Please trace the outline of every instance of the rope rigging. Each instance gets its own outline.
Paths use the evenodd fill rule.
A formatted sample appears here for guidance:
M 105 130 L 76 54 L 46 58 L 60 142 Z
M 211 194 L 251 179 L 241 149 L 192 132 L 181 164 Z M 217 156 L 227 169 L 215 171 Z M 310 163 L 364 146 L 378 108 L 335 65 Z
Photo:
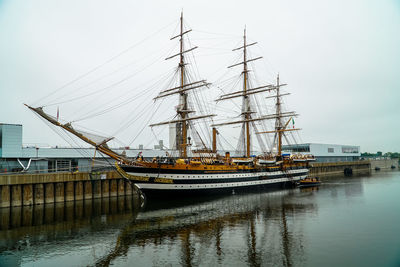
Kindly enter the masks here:
M 186 91 L 181 83 L 189 84 L 201 81 L 200 68 L 195 56 L 194 46 L 188 36 L 183 34 L 192 30 L 178 34 L 189 46 L 179 53 L 185 60 L 184 66 L 185 72 L 180 73 L 182 66 L 175 67 L 160 75 L 154 76 L 141 83 L 135 81 L 135 86 L 131 86 L 128 82 L 135 78 L 142 79 L 146 76 L 146 71 L 158 67 L 161 58 L 172 58 L 171 54 L 177 47 L 177 43 L 167 46 L 153 54 L 143 56 L 104 74 L 81 85 L 77 84 L 140 45 L 144 44 L 156 35 L 175 24 L 175 21 L 165 26 L 83 74 L 72 80 L 36 102 L 47 100 L 43 107 L 49 108 L 79 102 L 87 102 L 81 109 L 75 108 L 72 113 L 73 120 L 67 123 L 74 123 L 86 121 L 108 115 L 112 112 L 116 112 L 116 118 L 113 122 L 113 126 L 106 131 L 114 134 L 105 136 L 112 136 L 126 134 L 129 128 L 129 147 L 140 138 L 148 140 L 148 136 L 140 136 L 151 131 L 157 141 L 159 140 L 152 127 L 148 130 L 148 125 L 156 118 L 171 118 L 172 109 L 178 94 L 173 94 L 154 104 L 152 102 L 157 93 L 174 88 L 181 88 L 187 98 L 186 117 L 182 116 L 184 122 L 188 129 L 188 135 L 194 143 L 193 147 L 200 148 L 210 148 L 213 140 L 211 129 L 211 125 L 224 119 L 220 117 L 202 118 L 196 122 L 186 119 L 192 119 L 204 114 L 222 114 L 225 118 L 240 117 L 246 114 L 247 127 L 251 126 L 251 140 L 257 140 L 258 148 L 253 142 L 250 148 L 251 152 L 271 152 L 276 146 L 278 136 L 276 132 L 272 142 L 269 134 L 259 135 L 258 132 L 265 132 L 279 126 L 276 122 L 273 126 L 270 121 L 263 120 L 255 121 L 258 117 L 276 112 L 268 104 L 265 97 L 269 92 L 258 95 L 250 94 L 243 98 L 240 104 L 237 98 L 215 103 L 216 93 L 226 95 L 239 90 L 242 86 L 244 77 L 249 90 L 256 88 L 265 82 L 266 73 L 259 74 L 254 61 L 258 57 L 249 52 L 249 69 L 245 69 L 238 75 L 232 76 L 232 68 L 225 69 L 229 65 L 240 65 L 246 50 L 236 54 L 234 61 L 213 72 L 211 77 L 215 77 L 214 84 Z M 217 142 L 221 147 L 228 146 L 235 149 L 236 153 L 242 155 L 249 149 L 246 145 L 246 126 L 245 121 L 240 128 L 239 138 L 232 136 L 237 130 L 229 131 L 225 137 L 219 133 Z M 191 40 L 216 40 L 215 46 L 204 46 L 203 49 L 218 51 L 215 55 L 233 54 L 231 50 L 220 46 L 230 44 L 243 36 L 213 33 L 204 31 L 194 30 L 196 32 L 216 36 L 212 38 L 199 38 Z M 294 132 L 282 133 L 282 137 L 288 143 L 297 143 Z M 132 72 L 131 67 L 142 61 L 148 63 Z M 66 89 L 73 90 L 74 95 L 69 91 L 57 96 L 56 94 Z M 228 140 L 237 139 L 236 147 L 232 146 Z M 241 40 L 236 42 L 235 47 L 243 45 Z M 169 125 L 157 133 L 162 135 Z M 179 24 L 177 22 L 173 33 L 176 34 Z M 187 22 L 183 21 L 185 29 L 189 28 Z M 108 83 L 103 86 L 96 86 L 101 82 Z M 69 139 L 63 137 L 64 141 L 71 143 Z M 79 85 L 75 90 L 72 85 Z M 180 119 L 175 115 L 172 119 Z M 78 144 L 72 138 L 73 144 Z M 123 71 L 130 72 L 122 75 Z M 70 138 L 70 134 L 63 131 Z M 284 110 L 284 101 L 281 108 Z M 176 109 L 183 108 L 178 105 Z M 115 78 L 118 80 L 108 81 Z M 210 56 L 205 54 L 199 56 Z M 61 100 L 67 96 L 68 99 Z
M 134 48 L 140 45 L 156 35 L 177 22 L 174 20 L 169 23 L 161 28 L 155 31 L 143 39 L 137 42 L 130 46 L 113 56 L 106 60 L 102 63 L 98 65 L 74 79 L 66 83 L 62 86 L 56 89 L 49 94 L 39 99 L 32 104 L 36 105 L 40 102 L 63 89 L 71 85 L 92 73 L 93 73 L 101 68 L 106 65 L 125 54 Z

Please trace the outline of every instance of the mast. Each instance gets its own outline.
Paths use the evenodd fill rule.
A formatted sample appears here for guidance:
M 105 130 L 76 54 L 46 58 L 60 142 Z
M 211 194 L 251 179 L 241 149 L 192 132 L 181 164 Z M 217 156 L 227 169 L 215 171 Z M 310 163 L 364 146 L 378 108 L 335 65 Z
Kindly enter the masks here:
M 194 113 L 194 110 L 189 110 L 188 99 L 188 91 L 209 85 L 211 85 L 204 80 L 192 82 L 188 82 L 185 65 L 186 65 L 184 54 L 191 51 L 195 50 L 197 46 L 185 50 L 184 39 L 184 35 L 192 31 L 191 29 L 184 31 L 183 22 L 183 12 L 181 12 L 180 21 L 180 33 L 169 40 L 172 40 L 179 37 L 179 44 L 180 48 L 179 53 L 166 58 L 166 60 L 179 56 L 179 62 L 178 66 L 179 76 L 179 86 L 161 91 L 158 96 L 154 98 L 155 100 L 164 97 L 177 94 L 179 95 L 179 104 L 176 111 L 177 113 L 178 119 L 167 122 L 163 122 L 150 125 L 150 127 L 174 123 L 176 124 L 177 134 L 177 140 L 176 140 L 179 152 L 179 156 L 182 158 L 187 158 L 188 154 L 188 149 L 190 137 L 188 137 L 189 121 L 197 119 L 202 119 L 217 116 L 214 114 L 198 116 L 189 116 L 189 113 Z
M 257 44 L 257 42 L 252 43 L 248 44 L 247 42 L 246 29 L 245 27 L 243 38 L 243 46 L 233 49 L 232 51 L 243 49 L 243 62 L 232 65 L 227 68 L 229 68 L 243 64 L 243 86 L 242 90 L 220 96 L 216 101 L 226 100 L 238 97 L 242 98 L 242 121 L 224 123 L 220 124 L 216 124 L 213 126 L 225 125 L 237 123 L 241 123 L 244 128 L 243 141 L 245 156 L 250 158 L 251 150 L 251 144 L 250 127 L 252 121 L 260 120 L 259 118 L 253 119 L 251 114 L 254 113 L 251 109 L 249 94 L 250 95 L 275 89 L 273 85 L 267 85 L 254 88 L 249 88 L 249 79 L 248 74 L 249 70 L 248 67 L 248 63 L 263 58 L 261 57 L 250 59 L 247 58 L 247 47 Z M 262 121 L 264 118 L 261 119 Z
M 250 157 L 250 127 L 249 123 L 250 115 L 250 109 L 249 96 L 245 93 L 247 93 L 248 73 L 247 64 L 247 59 L 246 38 L 246 28 L 245 27 L 244 32 L 243 59 L 243 63 L 244 61 L 243 68 L 243 72 L 244 78 L 243 89 L 244 97 L 243 95 L 244 107 L 244 119 L 246 120 L 245 125 L 245 135 L 246 149 L 246 157 Z
M 300 130 L 301 129 L 287 129 L 288 124 L 292 118 L 298 115 L 294 112 L 282 112 L 281 103 L 281 97 L 290 94 L 288 93 L 280 94 L 280 87 L 288 85 L 286 84 L 280 84 L 278 75 L 276 84 L 271 84 L 250 88 L 249 87 L 249 74 L 248 63 L 263 58 L 259 57 L 248 59 L 247 52 L 247 47 L 257 44 L 257 42 L 247 44 L 246 28 L 245 27 L 243 38 L 243 46 L 233 49 L 232 51 L 243 49 L 243 61 L 227 67 L 230 68 L 244 64 L 243 65 L 243 88 L 241 90 L 226 94 L 220 96 L 216 101 L 226 100 L 240 97 L 243 99 L 242 112 L 242 120 L 230 121 L 222 123 L 214 124 L 211 126 L 222 126 L 236 124 L 242 124 L 244 128 L 243 143 L 245 152 L 247 157 L 250 157 L 251 151 L 251 141 L 250 132 L 251 134 L 250 126 L 257 121 L 270 120 L 275 119 L 275 129 L 272 131 L 256 132 L 254 134 L 275 133 L 274 144 L 277 142 L 278 157 L 281 157 L 282 153 L 282 137 L 284 136 L 284 132 Z M 251 115 L 256 112 L 251 110 L 250 100 L 249 96 L 255 94 L 266 92 L 270 92 L 272 91 L 276 91 L 276 95 L 265 97 L 268 98 L 276 98 L 276 110 L 275 114 L 271 114 L 265 115 L 261 114 L 257 117 Z M 282 118 L 289 117 L 288 121 L 284 125 L 282 119 Z
M 277 143 L 278 149 L 278 155 L 277 155 L 280 159 L 282 152 L 282 133 L 281 110 L 280 91 L 279 74 L 277 75 L 276 94 L 276 113 L 277 115 L 275 127 L 278 134 L 278 145 Z
M 215 127 L 213 127 L 212 130 L 212 152 L 216 153 L 217 151 L 217 133 L 218 133 Z
M 275 114 L 269 118 L 275 117 L 275 129 L 272 131 L 257 132 L 256 134 L 275 133 L 274 141 L 274 145 L 276 140 L 277 156 L 280 159 L 282 155 L 282 138 L 286 132 L 302 130 L 298 128 L 288 129 L 287 128 L 290 122 L 294 118 L 299 115 L 294 112 L 282 112 L 282 107 L 281 97 L 284 96 L 289 95 L 289 93 L 285 93 L 281 94 L 279 88 L 287 84 L 280 84 L 280 78 L 278 73 L 276 84 L 274 88 L 276 91 L 276 95 L 270 96 L 265 98 L 273 98 L 277 100 L 275 104 L 276 108 Z M 282 118 L 289 117 L 289 119 L 283 124 Z
M 176 111 L 179 113 L 183 121 L 182 123 L 182 127 L 181 132 L 182 140 L 180 152 L 180 156 L 184 158 L 187 158 L 187 124 L 185 120 L 187 113 L 187 93 L 185 92 L 181 92 L 180 95 L 180 104 L 181 109 Z M 184 47 L 183 34 L 183 11 L 181 12 L 180 23 L 180 61 L 179 65 L 181 78 L 180 81 L 180 86 L 183 87 L 185 83 L 185 68 L 183 51 Z

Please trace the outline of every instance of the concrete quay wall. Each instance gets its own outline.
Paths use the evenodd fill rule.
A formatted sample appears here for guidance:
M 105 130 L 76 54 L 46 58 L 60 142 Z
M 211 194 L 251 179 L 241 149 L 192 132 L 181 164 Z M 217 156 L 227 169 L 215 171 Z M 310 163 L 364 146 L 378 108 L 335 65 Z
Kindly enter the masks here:
M 399 169 L 399 160 L 397 159 L 372 159 L 370 160 L 369 160 L 371 164 L 371 168 L 373 171 L 377 167 L 381 169 L 391 169 L 393 165 L 396 169 Z
M 317 163 L 315 162 L 310 164 L 311 166 L 309 176 L 314 177 L 330 177 L 341 176 L 345 175 L 350 176 L 354 174 L 369 174 L 371 171 L 371 164 L 367 159 L 362 161 L 337 162 L 323 163 Z
M 129 181 L 121 177 L 117 172 L 110 171 L 93 174 L 84 172 L 74 173 L 57 173 L 35 174 L 5 175 L 0 175 L 0 207 L 25 206 L 41 204 L 66 202 L 101 198 L 105 198 L 123 196 L 132 196 L 138 200 L 139 194 Z

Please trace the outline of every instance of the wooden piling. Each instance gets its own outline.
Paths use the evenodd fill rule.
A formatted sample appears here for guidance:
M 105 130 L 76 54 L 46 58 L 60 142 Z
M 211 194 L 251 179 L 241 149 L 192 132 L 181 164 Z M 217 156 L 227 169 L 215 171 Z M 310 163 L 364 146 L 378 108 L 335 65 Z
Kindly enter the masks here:
M 23 184 L 25 185 L 21 185 L 22 193 L 22 205 L 27 206 L 33 205 L 33 185 L 31 184 Z
M 18 185 L 12 185 L 11 188 L 11 206 L 22 206 L 22 186 L 17 184 Z
M 0 208 L 5 208 L 15 206 L 21 206 L 40 205 L 73 201 L 89 200 L 100 198 L 104 198 L 128 196 L 135 194 L 135 190 L 132 190 L 131 184 L 125 179 L 121 178 L 117 172 L 107 172 L 94 175 L 87 173 L 57 173 L 35 174 L 0 175 Z M 43 218 L 47 216 L 45 207 L 43 210 Z
M 74 182 L 74 191 L 75 201 L 83 200 L 84 198 L 84 194 L 83 183 L 85 182 L 81 181 L 78 181 Z
M 11 196 L 10 190 L 10 186 L 8 185 L 0 185 L 0 208 L 3 208 L 10 207 L 10 194 Z
M 65 189 L 65 197 L 64 195 L 65 201 L 74 201 L 75 199 L 74 182 L 72 181 L 68 182 L 66 182 L 64 183 Z
M 55 203 L 64 202 L 65 198 L 65 194 L 64 190 L 65 190 L 63 182 L 57 182 L 59 183 L 55 183 Z
M 93 186 L 92 181 L 84 181 L 82 182 L 83 184 L 83 196 L 85 200 L 93 199 Z
M 101 182 L 102 195 L 100 195 L 104 198 L 106 198 L 110 196 L 109 193 L 110 190 L 109 186 L 110 188 L 109 180 L 100 180 Z
M 34 188 L 33 193 L 33 200 L 35 205 L 39 205 L 44 203 L 44 184 L 40 183 L 36 184 L 33 184 Z
M 110 185 L 109 190 L 109 196 L 112 197 L 118 196 L 118 181 L 115 179 L 110 179 L 109 182 Z
M 45 184 L 44 185 L 44 201 L 46 204 L 49 203 L 54 203 L 55 201 L 55 196 L 54 183 L 47 183 Z
M 102 191 L 101 184 L 101 180 L 92 180 L 92 184 L 93 198 L 101 198 L 102 194 L 101 196 Z

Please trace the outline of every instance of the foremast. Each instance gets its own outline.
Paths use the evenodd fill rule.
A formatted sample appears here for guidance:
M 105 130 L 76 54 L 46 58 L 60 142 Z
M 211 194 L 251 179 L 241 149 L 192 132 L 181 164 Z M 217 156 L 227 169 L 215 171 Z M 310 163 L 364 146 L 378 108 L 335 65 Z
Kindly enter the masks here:
M 180 23 L 180 33 L 169 40 L 179 38 L 180 46 L 180 52 L 165 59 L 168 60 L 178 56 L 180 58 L 178 66 L 179 72 L 179 86 L 169 89 L 160 92 L 158 96 L 153 99 L 157 99 L 172 95 L 179 94 L 179 104 L 177 110 L 176 109 L 178 119 L 170 121 L 153 124 L 150 127 L 175 123 L 181 126 L 176 128 L 178 132 L 177 136 L 180 137 L 180 140 L 176 140 L 179 147 L 179 154 L 180 158 L 188 158 L 188 148 L 190 145 L 190 138 L 188 135 L 189 121 L 216 116 L 215 114 L 204 115 L 200 116 L 189 116 L 190 113 L 194 113 L 195 111 L 189 109 L 188 100 L 188 91 L 209 85 L 211 85 L 204 80 L 192 82 L 188 82 L 186 71 L 185 53 L 195 50 L 197 46 L 185 50 L 184 35 L 192 31 L 191 29 L 184 31 L 183 22 L 183 12 L 181 12 Z

